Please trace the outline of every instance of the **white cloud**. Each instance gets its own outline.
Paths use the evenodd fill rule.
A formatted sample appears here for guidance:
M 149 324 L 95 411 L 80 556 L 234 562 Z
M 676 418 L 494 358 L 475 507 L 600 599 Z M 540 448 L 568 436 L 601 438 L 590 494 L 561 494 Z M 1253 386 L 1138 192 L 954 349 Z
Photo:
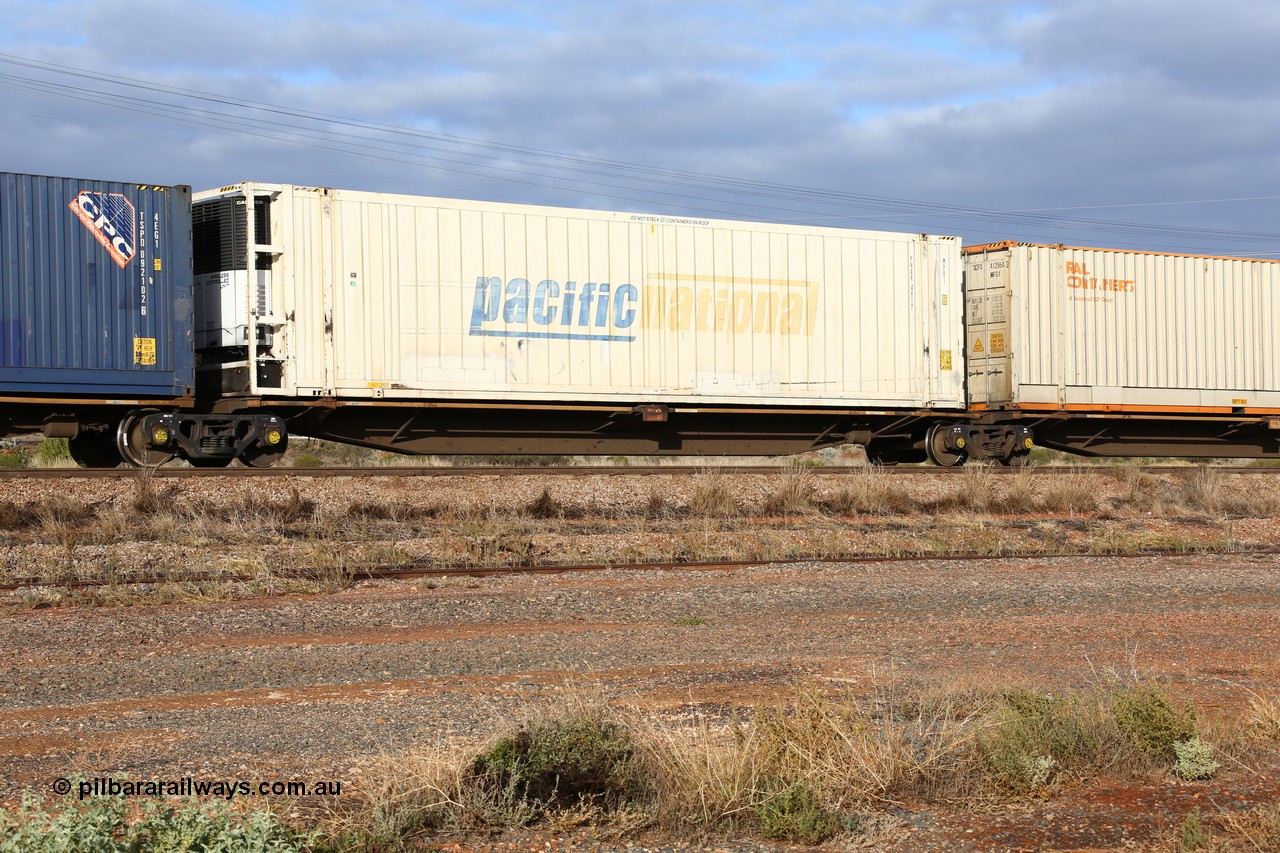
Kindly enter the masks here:
M 1112 205 L 1265 195 L 1280 182 L 1274 143 L 1280 112 L 1269 100 L 1279 74 L 1268 51 L 1280 38 L 1280 8 L 1258 0 L 1170 0 L 954 3 L 937 0 L 786 3 L 658 0 L 644 3 L 396 2 L 389 0 L 211 4 L 175 0 L 12 0 L 0 33 L 0 52 L 254 102 L 593 158 L 816 188 L 842 197 L 768 193 L 751 196 L 686 180 L 667 183 L 572 159 L 557 161 L 338 127 L 207 103 L 236 117 L 183 115 L 174 97 L 135 89 L 121 91 L 142 104 L 32 90 L 31 78 L 99 90 L 108 84 L 0 63 L 0 100 L 11 123 L 0 141 L 0 161 L 9 169 L 213 185 L 246 178 L 462 196 L 949 230 L 975 235 L 1083 241 L 1063 224 L 932 215 L 892 218 L 862 194 L 995 209 L 1108 206 L 1085 216 L 1250 231 L 1269 231 L 1276 204 L 1116 208 Z M 1206 238 L 1184 248 L 1229 250 L 1238 244 Z

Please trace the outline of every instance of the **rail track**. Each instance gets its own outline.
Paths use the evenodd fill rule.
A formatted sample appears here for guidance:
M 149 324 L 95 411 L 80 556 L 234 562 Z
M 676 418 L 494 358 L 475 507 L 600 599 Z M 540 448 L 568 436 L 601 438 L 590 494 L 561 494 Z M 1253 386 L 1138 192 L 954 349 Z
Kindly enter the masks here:
M 574 573 L 662 571 L 720 572 L 802 563 L 827 565 L 844 564 L 869 565 L 903 562 L 980 561 L 1051 561 L 1103 557 L 1114 559 L 1141 559 L 1230 554 L 1244 556 L 1280 556 L 1280 548 L 1240 547 L 1231 548 L 1175 549 L 1144 549 L 1139 551 L 1054 553 L 1041 552 L 914 554 L 877 555 L 697 562 L 676 562 L 664 561 L 633 563 L 573 564 L 543 564 L 487 566 L 422 564 L 372 567 L 335 572 L 329 569 L 300 569 L 261 572 L 253 574 L 211 573 L 144 575 L 86 579 L 16 579 L 0 584 L 0 593 L 34 588 L 90 589 L 114 586 L 152 586 L 166 584 L 252 583 L 273 580 L 338 580 L 350 582 L 458 577 L 487 577 L 513 575 L 550 575 Z
M 167 479 L 238 478 L 426 477 L 617 476 L 679 475 L 715 472 L 730 475 L 777 475 L 802 470 L 818 476 L 849 475 L 868 472 L 867 466 L 723 465 L 613 465 L 609 466 L 450 466 L 446 467 L 404 466 L 288 468 L 263 468 L 231 467 L 219 469 L 179 467 L 98 469 L 76 468 L 28 468 L 0 470 L 0 480 L 108 479 L 147 476 Z M 1082 472 L 1103 472 L 1120 466 L 1086 466 L 1052 465 L 1024 467 L 987 466 L 984 470 L 997 475 L 1007 475 L 1027 471 L 1054 476 Z M 974 467 L 897 466 L 874 469 L 888 475 L 925 475 L 960 476 Z M 1213 471 L 1228 474 L 1280 474 L 1280 467 L 1262 467 L 1213 465 Z M 1151 472 L 1195 471 L 1195 465 L 1139 465 L 1140 470 Z

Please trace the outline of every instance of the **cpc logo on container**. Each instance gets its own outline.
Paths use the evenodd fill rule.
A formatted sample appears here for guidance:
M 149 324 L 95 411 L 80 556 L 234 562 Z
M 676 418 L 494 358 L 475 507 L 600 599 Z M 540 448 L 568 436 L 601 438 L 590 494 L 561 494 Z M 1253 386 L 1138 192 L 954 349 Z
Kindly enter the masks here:
M 81 191 L 68 206 L 103 246 L 120 267 L 125 267 L 136 256 L 136 208 L 124 194 Z

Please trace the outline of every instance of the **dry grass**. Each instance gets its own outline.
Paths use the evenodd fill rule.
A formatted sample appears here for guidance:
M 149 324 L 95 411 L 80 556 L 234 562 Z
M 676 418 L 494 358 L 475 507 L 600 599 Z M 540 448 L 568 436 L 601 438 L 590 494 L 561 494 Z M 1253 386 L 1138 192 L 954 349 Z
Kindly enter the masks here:
M 1132 513 L 1152 513 L 1158 510 L 1164 511 L 1172 502 L 1172 491 L 1166 481 L 1137 466 L 1114 470 L 1121 479 L 1124 490 L 1118 500 L 1120 506 L 1128 508 Z
M 663 519 L 673 517 L 675 513 L 665 494 L 656 489 L 650 489 L 641 517 L 649 519 Z
M 1266 743 L 1280 745 L 1280 701 L 1250 691 L 1246 721 L 1246 732 L 1250 737 Z
M 1186 474 L 1181 489 L 1181 501 L 1189 510 L 1211 519 L 1268 517 L 1280 514 L 1280 499 L 1269 492 L 1235 488 L 1228 484 L 1220 471 L 1208 466 L 1199 466 Z
M 475 750 L 475 746 L 460 742 L 443 740 L 431 747 L 404 754 L 384 755 L 362 778 L 360 796 L 354 799 L 355 809 L 332 813 L 328 829 L 340 849 L 368 848 L 367 841 L 406 842 L 441 828 L 445 814 L 459 806 L 455 799 L 467 765 Z M 350 846 L 341 839 L 350 839 Z
M 1071 473 L 1050 478 L 1043 488 L 1040 505 L 1044 512 L 1074 515 L 1086 515 L 1096 512 L 1099 507 L 1097 478 L 1086 473 L 1078 468 Z
M 778 483 L 765 498 L 762 505 L 762 511 L 765 515 L 780 516 L 804 515 L 814 511 L 815 477 L 811 469 L 797 466 L 784 473 Z
M 918 505 L 904 485 L 891 475 L 877 468 L 869 468 L 851 476 L 842 487 L 821 502 L 823 509 L 834 514 L 849 516 L 885 516 L 904 515 L 918 512 Z
M 693 515 L 716 518 L 727 518 L 740 514 L 740 509 L 728 476 L 718 471 L 709 471 L 699 475 L 690 500 L 689 509 Z
M 549 488 L 545 488 L 540 496 L 529 505 L 528 512 L 532 517 L 542 519 L 564 519 L 569 512 L 564 503 L 551 495 Z
M 368 565 L 508 566 L 551 560 L 565 563 L 832 559 L 950 554 L 1113 554 L 1156 549 L 1188 553 L 1272 544 L 1253 526 L 1237 525 L 1236 519 L 1274 519 L 1280 508 L 1269 490 L 1249 488 L 1211 468 L 1190 468 L 1173 476 L 1119 468 L 1079 469 L 1065 476 L 1050 476 L 1028 469 L 1007 475 L 979 465 L 948 478 L 897 477 L 872 467 L 851 475 L 820 477 L 810 468 L 799 466 L 774 479 L 742 482 L 715 469 L 703 469 L 679 482 L 601 496 L 549 487 L 522 499 L 498 494 L 452 501 L 395 494 L 322 505 L 298 485 L 253 501 L 229 500 L 142 473 L 114 497 L 90 502 L 59 493 L 33 500 L 0 500 L 0 578 L 51 581 L 73 578 L 127 583 L 130 577 L 162 575 L 177 583 L 206 583 L 210 565 L 229 559 L 265 561 L 276 574 L 301 573 L 324 589 L 348 583 L 350 574 Z M 1152 525 L 1152 519 L 1182 519 L 1179 529 Z M 1026 516 L 1051 515 L 1028 524 Z
M 345 514 L 353 519 L 368 521 L 386 521 L 401 524 L 421 522 L 425 520 L 449 517 L 450 509 L 434 502 L 419 503 L 402 500 L 378 501 L 361 501 L 350 502 Z
M 990 464 L 968 464 L 964 468 L 957 484 L 953 486 L 950 493 L 939 500 L 938 511 L 945 511 L 952 508 L 980 513 L 986 513 L 998 508 L 998 495 L 997 479 L 1002 476 L 995 474 Z
M 761 785 L 760 770 L 753 758 L 755 752 L 754 731 L 737 721 L 728 722 L 700 715 L 691 724 L 669 725 L 655 719 L 635 715 L 630 718 L 637 731 L 642 755 L 653 776 L 654 788 L 663 793 L 653 805 L 655 821 L 679 833 L 704 834 L 710 827 L 733 828 L 749 825 L 755 796 Z
M 1217 853 L 1254 852 L 1261 853 L 1280 850 L 1280 802 L 1269 806 L 1262 806 L 1242 813 L 1224 812 L 1220 818 L 1222 825 L 1221 837 L 1210 840 L 1208 849 Z
M 1116 469 L 1115 474 L 1121 478 L 1124 489 L 1114 508 L 1114 513 L 1147 514 L 1168 517 L 1195 518 L 1213 521 L 1235 518 L 1268 518 L 1280 515 L 1280 497 L 1269 490 L 1241 488 L 1239 480 L 1230 480 L 1227 475 L 1211 466 L 1200 465 L 1186 469 L 1172 477 L 1163 477 L 1138 467 Z
M 1176 829 L 1172 829 L 1161 838 L 1147 844 L 1134 845 L 1134 849 L 1146 853 L 1273 853 L 1280 850 L 1280 802 L 1239 811 L 1217 808 L 1206 812 L 1197 806 L 1188 813 Z
M 1011 475 L 1004 476 L 999 493 L 994 502 L 994 506 L 1002 513 L 1017 515 L 1033 513 L 1041 509 L 1041 502 L 1037 493 L 1040 485 L 1034 473 L 1029 469 L 1024 468 Z
M 759 709 L 754 722 L 758 743 L 756 759 L 770 777 L 788 786 L 799 782 L 815 793 L 825 808 L 833 812 L 872 807 L 910 797 L 931 797 L 965 783 L 973 766 L 973 749 L 981 715 L 965 697 L 948 695 L 933 697 L 908 696 L 898 699 L 888 692 L 868 702 L 848 695 L 827 695 L 815 685 L 800 685 L 791 701 L 780 707 Z
M 726 717 L 722 711 L 669 722 L 609 703 L 599 691 L 575 692 L 510 724 L 484 744 L 449 745 L 386 762 L 365 782 L 364 809 L 341 825 L 348 836 L 385 843 L 431 831 L 538 824 L 553 830 L 588 823 L 624 833 L 647 825 L 686 837 L 747 833 L 816 845 L 838 834 L 865 844 L 878 814 L 905 801 L 967 807 L 1051 795 L 1061 785 L 1106 777 L 1168 780 L 1174 763 L 1152 739 L 1169 735 L 1167 711 L 1180 705 L 1152 683 L 1111 684 L 1076 693 L 1049 693 L 1027 685 L 1005 686 L 980 681 L 960 686 L 886 689 L 870 697 L 851 695 L 822 684 L 799 684 L 790 699 Z M 1230 839 L 1271 838 L 1276 815 L 1264 809 L 1223 819 Z M 1197 733 L 1192 722 L 1191 736 L 1219 737 L 1252 729 L 1250 725 L 1219 726 Z M 1195 719 L 1174 711 L 1177 720 Z

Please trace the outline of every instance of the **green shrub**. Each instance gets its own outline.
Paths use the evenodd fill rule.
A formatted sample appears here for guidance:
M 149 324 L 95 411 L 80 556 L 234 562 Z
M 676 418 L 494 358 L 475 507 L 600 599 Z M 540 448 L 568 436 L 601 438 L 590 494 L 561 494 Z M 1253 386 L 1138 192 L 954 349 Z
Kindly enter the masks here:
M 145 818 L 135 829 L 135 836 L 145 838 L 144 848 L 159 851 L 207 851 L 257 853 L 261 851 L 299 851 L 303 849 L 298 838 L 281 824 L 273 813 L 256 811 L 246 816 L 233 816 L 222 803 L 215 802 L 208 806 L 189 804 L 180 809 L 148 803 L 144 812 Z
M 49 804 L 43 797 L 27 793 L 16 812 L 0 811 L 0 853 L 68 853 L 72 851 L 93 851 L 97 853 L 165 853 L 183 851 L 217 851 L 221 853 L 284 853 L 303 850 L 311 838 L 300 836 L 281 824 L 273 813 L 257 811 L 247 815 L 233 814 L 225 803 L 216 801 L 206 804 L 190 801 L 178 808 L 147 799 L 135 812 L 123 797 L 93 796 L 80 803 L 71 795 Z
M 1103 737 L 1099 730 L 1097 716 L 1077 697 L 1057 697 L 1019 689 L 1004 694 L 993 733 L 979 738 L 980 754 L 987 771 L 999 787 L 1018 794 L 1030 793 L 1049 784 L 1063 771 L 1083 769 L 1096 763 Z
M 756 804 L 755 809 L 763 834 L 768 838 L 793 841 L 809 845 L 817 845 L 834 835 L 842 827 L 837 817 L 823 807 L 809 787 L 800 781 L 783 788 L 774 790 Z
M 56 438 L 44 438 L 35 450 L 34 457 L 39 466 L 53 466 L 70 462 L 71 458 L 66 439 Z
M 1208 841 L 1207 833 L 1203 825 L 1200 809 L 1196 807 L 1185 817 L 1180 829 L 1179 849 L 1180 853 L 1190 853 L 1203 847 Z
M 18 469 L 27 467 L 29 463 L 29 458 L 24 452 L 16 448 L 10 449 L 0 450 L 0 469 Z
M 572 464 L 572 458 L 564 455 L 535 455 L 529 454 L 511 455 L 487 454 L 485 455 L 470 455 L 449 457 L 452 464 L 458 466 L 536 467 L 565 467 Z
M 292 467 L 299 468 L 319 468 L 325 466 L 325 462 L 319 455 L 309 452 L 303 452 L 294 457 L 292 463 Z
M 1213 745 L 1194 737 L 1186 741 L 1178 741 L 1173 744 L 1176 760 L 1174 766 L 1174 774 L 1184 780 L 1193 780 L 1210 778 L 1221 766 L 1213 758 Z
M 1177 759 L 1175 744 L 1196 738 L 1196 722 L 1194 710 L 1188 705 L 1181 711 L 1174 708 L 1166 694 L 1157 685 L 1147 685 L 1119 692 L 1112 696 L 1112 710 L 1115 720 L 1122 732 L 1147 756 L 1173 762 Z
M 637 752 L 629 732 L 618 722 L 610 720 L 597 710 L 589 709 L 583 713 L 527 724 L 501 739 L 473 760 L 464 779 L 464 788 L 475 795 L 481 817 L 500 825 L 527 825 L 544 818 L 549 812 L 589 805 L 609 812 L 634 802 L 640 793 Z

